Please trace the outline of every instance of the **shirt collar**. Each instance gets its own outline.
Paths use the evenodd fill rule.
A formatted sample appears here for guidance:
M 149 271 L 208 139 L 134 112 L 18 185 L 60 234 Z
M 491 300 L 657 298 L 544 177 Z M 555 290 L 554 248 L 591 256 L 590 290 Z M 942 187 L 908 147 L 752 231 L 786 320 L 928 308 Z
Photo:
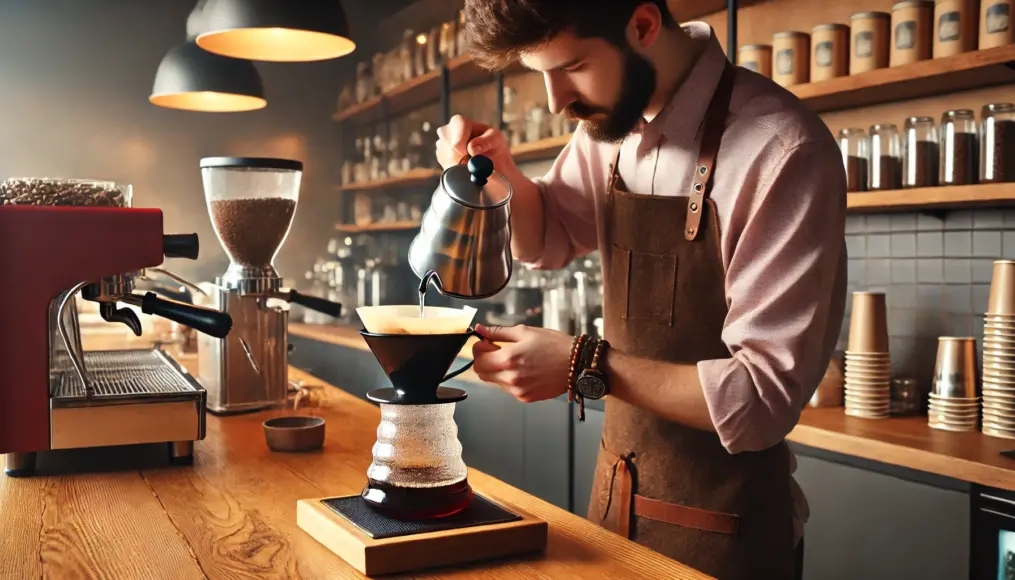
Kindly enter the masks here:
M 711 26 L 702 22 L 691 22 L 681 26 L 694 40 L 705 41 L 706 45 L 689 73 L 664 109 L 649 123 L 642 123 L 640 131 L 644 142 L 656 142 L 664 135 L 668 141 L 690 146 L 696 137 L 726 64 L 726 56 Z

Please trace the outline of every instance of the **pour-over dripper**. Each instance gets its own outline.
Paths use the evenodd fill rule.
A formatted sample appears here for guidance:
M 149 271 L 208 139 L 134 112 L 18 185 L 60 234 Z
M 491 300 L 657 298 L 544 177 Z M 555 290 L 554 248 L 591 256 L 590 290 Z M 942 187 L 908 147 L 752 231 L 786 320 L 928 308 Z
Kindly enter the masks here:
M 273 262 L 282 244 L 288 236 L 295 212 L 300 189 L 303 165 L 300 161 L 268 158 L 212 157 L 201 159 L 202 180 L 209 212 L 214 229 L 230 261 L 230 265 L 224 277 L 225 282 L 242 280 L 278 278 Z

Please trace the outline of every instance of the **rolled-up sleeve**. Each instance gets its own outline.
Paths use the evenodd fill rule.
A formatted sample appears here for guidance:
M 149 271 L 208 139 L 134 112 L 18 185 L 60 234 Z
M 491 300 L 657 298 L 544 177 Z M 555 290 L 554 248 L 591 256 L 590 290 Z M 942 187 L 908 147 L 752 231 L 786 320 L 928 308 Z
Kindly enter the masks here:
M 573 260 L 597 249 L 597 236 L 595 207 L 597 191 L 604 179 L 598 179 L 596 171 L 600 169 L 597 154 L 591 150 L 590 143 L 583 130 L 579 128 L 545 175 L 533 180 L 540 191 L 544 209 L 545 233 L 542 254 L 534 259 L 527 257 L 522 262 L 534 269 L 553 270 L 565 267 Z
M 755 192 L 746 192 L 745 215 L 735 217 L 741 229 L 727 266 L 726 290 L 729 309 L 721 336 L 731 352 L 731 359 L 699 361 L 698 372 L 711 417 L 723 445 L 731 453 L 762 450 L 781 442 L 794 427 L 805 403 L 809 400 L 825 372 L 841 328 L 846 289 L 844 225 L 846 208 L 844 172 L 833 144 L 824 141 L 797 146 L 783 154 Z

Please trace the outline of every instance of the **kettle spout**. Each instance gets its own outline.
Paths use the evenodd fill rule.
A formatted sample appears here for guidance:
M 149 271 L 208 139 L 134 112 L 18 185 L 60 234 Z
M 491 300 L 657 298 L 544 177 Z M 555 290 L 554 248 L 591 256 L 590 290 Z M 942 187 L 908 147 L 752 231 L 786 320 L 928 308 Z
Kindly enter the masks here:
M 443 294 L 442 284 L 439 276 L 437 272 L 433 270 L 429 270 L 422 276 L 418 291 L 420 295 L 425 294 L 430 283 L 434 281 L 437 288 L 440 293 Z

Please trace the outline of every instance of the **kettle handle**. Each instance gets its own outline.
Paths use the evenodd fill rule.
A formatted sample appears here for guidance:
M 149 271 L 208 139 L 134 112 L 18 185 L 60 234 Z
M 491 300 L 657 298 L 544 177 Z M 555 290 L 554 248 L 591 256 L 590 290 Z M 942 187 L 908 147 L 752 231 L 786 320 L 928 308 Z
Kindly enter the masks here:
M 439 383 L 443 383 L 460 375 L 471 368 L 474 364 L 474 360 L 470 360 L 467 364 L 445 376 Z M 473 336 L 477 337 L 481 340 L 486 340 L 485 338 L 473 329 L 469 329 L 467 333 Z

